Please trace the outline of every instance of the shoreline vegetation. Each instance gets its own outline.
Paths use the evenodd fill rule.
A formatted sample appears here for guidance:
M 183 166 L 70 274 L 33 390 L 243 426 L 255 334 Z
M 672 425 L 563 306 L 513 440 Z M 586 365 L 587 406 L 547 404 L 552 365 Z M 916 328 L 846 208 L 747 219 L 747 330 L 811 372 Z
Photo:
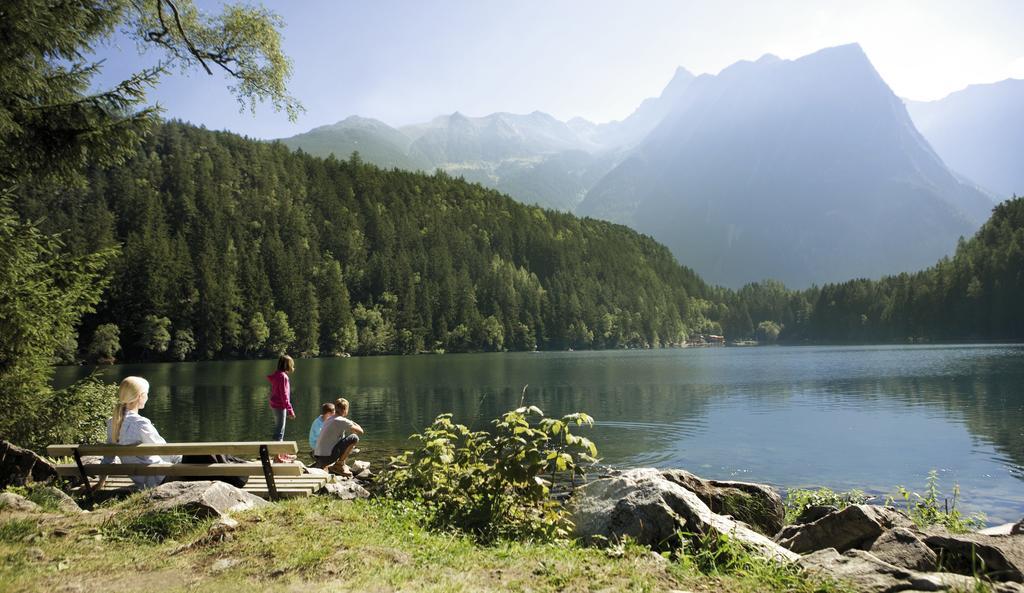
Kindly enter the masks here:
M 602 348 L 551 350 L 506 350 L 494 352 L 479 351 L 457 352 L 447 352 L 443 350 L 408 353 L 389 353 L 366 355 L 344 353 L 309 356 L 295 355 L 304 360 L 334 358 L 357 358 L 367 356 L 425 356 L 477 354 L 548 353 L 571 352 L 610 352 L 633 351 L 678 350 L 708 348 L 794 347 L 884 347 L 907 346 L 1024 346 L 1024 339 L 907 339 L 902 341 L 897 340 L 886 342 L 878 341 L 851 342 L 847 341 L 826 341 L 816 342 L 808 341 L 796 343 L 786 342 L 762 343 L 752 340 L 716 344 L 704 343 L 677 345 L 664 345 L 657 348 L 630 347 Z M 208 360 L 188 360 L 184 361 L 164 360 L 100 360 L 96 361 L 80 360 L 69 363 L 57 364 L 56 367 L 91 367 L 99 372 L 106 367 L 127 364 L 177 364 L 183 362 L 221 362 L 263 360 L 273 360 L 274 356 L 264 355 L 249 357 L 238 356 L 224 357 Z
M 869 497 L 858 491 L 791 490 L 784 500 L 764 485 L 706 480 L 679 470 L 624 470 L 597 481 L 618 480 L 609 500 L 629 496 L 629 513 L 648 527 L 635 531 L 612 512 L 605 520 L 635 535 L 610 538 L 588 532 L 588 516 L 607 494 L 580 486 L 569 498 L 553 499 L 549 488 L 557 474 L 576 475 L 592 463 L 597 446 L 569 429 L 591 424 L 586 413 L 551 419 L 531 405 L 502 414 L 487 432 L 472 432 L 443 413 L 426 430 L 410 438 L 417 445 L 396 458 L 368 484 L 372 496 L 349 501 L 326 496 L 293 499 L 232 512 L 208 513 L 196 506 L 153 506 L 144 492 L 107 500 L 85 514 L 61 492 L 39 483 L 7 488 L 0 501 L 0 592 L 121 590 L 128 591 L 347 590 L 370 591 L 655 591 L 843 593 L 866 590 L 860 573 L 832 573 L 813 561 L 777 558 L 751 528 L 766 534 L 787 546 L 801 547 L 821 517 L 881 513 L 904 527 L 887 524 L 882 531 L 910 528 L 920 538 L 966 533 L 982 526 L 983 517 L 962 515 L 957 508 L 958 490 L 945 499 L 934 471 L 920 495 L 899 486 L 883 507 L 865 506 Z M 943 567 L 941 563 L 915 575 L 916 583 L 946 583 L 935 591 L 1018 592 L 997 573 L 993 581 L 985 568 Z M 855 524 L 840 529 L 825 527 L 832 546 L 859 541 L 881 559 L 897 562 L 870 541 L 880 537 Z M 690 504 L 721 515 L 689 516 L 677 502 L 657 507 L 670 514 L 657 519 L 646 506 L 681 494 Z M 650 526 L 670 516 L 681 522 L 664 536 Z M 661 480 L 666 492 L 644 495 L 644 480 Z M 177 483 L 180 488 L 204 489 L 209 482 Z M 723 532 L 733 519 L 745 522 Z M 22 507 L 20 496 L 38 508 Z

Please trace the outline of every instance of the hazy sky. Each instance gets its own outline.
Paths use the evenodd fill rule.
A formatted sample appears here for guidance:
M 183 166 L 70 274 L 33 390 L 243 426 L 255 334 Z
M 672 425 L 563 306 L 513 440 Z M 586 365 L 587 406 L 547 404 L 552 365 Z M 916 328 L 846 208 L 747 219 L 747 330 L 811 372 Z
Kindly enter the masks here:
M 295 65 L 290 89 L 308 109 L 295 124 L 268 107 L 240 114 L 222 79 L 198 73 L 168 77 L 152 95 L 165 109 L 166 116 L 262 138 L 285 137 L 356 114 L 398 125 L 417 122 L 457 110 L 475 116 L 501 111 L 525 113 L 540 109 L 564 120 L 579 115 L 598 122 L 624 118 L 645 98 L 658 95 L 679 65 L 695 73 L 715 73 L 736 61 L 769 53 L 792 59 L 822 48 L 858 41 L 881 74 L 898 95 L 917 100 L 933 100 L 970 84 L 1024 77 L 1024 2 L 1018 0 L 920 1 L 768 1 L 730 2 L 563 0 L 328 1 L 324 0 L 267 0 L 262 3 L 285 18 L 284 44 Z M 107 62 L 104 78 L 109 83 L 153 60 L 138 56 L 134 43 L 121 41 L 101 53 Z M 219 3 L 205 0 L 199 4 L 215 9 Z

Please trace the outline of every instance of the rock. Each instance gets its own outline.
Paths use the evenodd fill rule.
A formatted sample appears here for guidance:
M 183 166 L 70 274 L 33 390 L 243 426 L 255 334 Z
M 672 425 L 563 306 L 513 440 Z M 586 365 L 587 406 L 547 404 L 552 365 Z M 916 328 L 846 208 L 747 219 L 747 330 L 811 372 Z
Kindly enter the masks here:
M 354 471 L 360 471 L 369 469 L 371 464 L 367 461 L 359 461 L 355 461 L 351 464 Z
M 978 530 L 977 533 L 984 535 L 1011 535 L 1015 534 L 1014 529 L 1018 527 L 1019 524 L 1010 523 L 1006 523 L 1001 525 Z
M 865 593 L 893 593 L 903 591 L 978 591 L 979 580 L 962 575 L 946 573 L 926 573 L 898 567 L 880 560 L 871 553 L 860 550 L 850 550 L 841 556 L 835 549 L 827 548 L 802 557 L 799 561 L 799 565 L 812 574 L 835 580 L 848 582 L 857 591 Z M 995 593 L 1016 593 L 1022 590 L 1016 584 L 1002 583 L 994 583 L 989 590 Z
M 9 486 L 22 486 L 30 482 L 49 482 L 58 476 L 57 472 L 53 465 L 32 451 L 24 449 L 4 440 L 0 440 L 0 490 Z
M 231 558 L 222 558 L 214 562 L 210 567 L 211 572 L 221 572 L 231 568 L 241 563 L 241 559 Z
M 350 479 L 326 484 L 320 493 L 329 496 L 342 500 L 353 500 L 359 498 L 367 498 L 370 496 L 369 492 L 354 480 Z
M 870 543 L 887 530 L 896 527 L 913 527 L 912 521 L 899 511 L 885 507 L 866 505 L 852 505 L 844 509 L 831 513 L 813 522 L 801 526 L 797 529 L 788 531 L 786 537 L 777 539 L 778 543 L 795 552 L 802 554 L 833 547 L 841 552 Z
M 1016 535 L 1020 534 L 1024 536 L 1024 518 L 1023 518 L 1016 524 L 1011 529 L 1011 534 Z
M 365 469 L 356 473 L 355 473 L 353 477 L 358 480 L 365 481 L 371 481 L 374 475 L 372 471 L 368 469 Z
M 937 553 L 939 565 L 945 569 L 962 574 L 978 574 L 996 581 L 1024 582 L 1024 537 L 1014 535 L 1004 536 L 991 536 L 977 533 L 959 534 L 951 534 L 939 528 L 928 528 L 923 542 Z
M 937 567 L 937 557 L 935 552 L 930 548 L 911 530 L 901 527 L 896 527 L 884 533 L 873 542 L 869 550 L 873 555 L 883 561 L 898 567 L 921 571 L 934 571 Z
M 217 544 L 233 540 L 233 533 L 240 525 L 237 521 L 228 516 L 222 516 L 214 522 L 203 536 L 174 550 L 171 555 L 176 555 L 186 551 L 212 544 Z
M 829 505 L 819 505 L 817 506 L 809 506 L 796 518 L 795 523 L 798 524 L 804 524 L 813 522 L 831 513 L 839 510 L 837 507 Z
M 771 487 L 759 484 L 733 481 L 707 480 L 683 470 L 666 470 L 661 473 L 666 479 L 683 487 L 697 495 L 714 513 L 731 516 L 746 523 L 761 533 L 770 537 L 777 533 L 784 525 L 785 509 L 782 499 Z
M 11 512 L 41 512 L 42 510 L 40 506 L 20 495 L 9 492 L 0 493 L 0 511 Z
M 307 466 L 303 468 L 305 474 L 321 476 L 328 476 L 331 474 L 327 470 L 319 468 L 311 467 Z
M 58 488 L 51 486 L 40 486 L 39 489 L 44 491 L 51 497 L 57 501 L 57 505 L 60 511 L 71 514 L 76 514 L 85 512 L 75 501 L 71 496 Z
M 617 542 L 628 536 L 641 545 L 647 545 L 656 550 L 673 550 L 682 545 L 678 534 L 683 533 L 714 536 L 724 534 L 744 544 L 758 555 L 777 560 L 794 560 L 798 557 L 742 523 L 715 513 L 693 492 L 665 478 L 658 470 L 649 468 L 631 470 L 614 477 L 598 479 L 579 488 L 569 501 L 568 508 L 575 527 L 575 535 L 588 543 Z
M 218 516 L 222 517 L 232 512 L 237 512 L 269 504 L 263 499 L 224 482 L 216 481 L 196 481 L 194 482 L 168 482 L 143 493 L 142 499 L 150 504 L 149 512 L 177 509 L 184 509 L 201 518 Z

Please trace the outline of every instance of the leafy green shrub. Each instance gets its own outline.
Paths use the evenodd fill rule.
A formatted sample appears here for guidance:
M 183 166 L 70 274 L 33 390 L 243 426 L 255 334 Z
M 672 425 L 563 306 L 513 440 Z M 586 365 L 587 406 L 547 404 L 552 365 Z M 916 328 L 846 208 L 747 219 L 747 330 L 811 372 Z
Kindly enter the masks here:
M 984 526 L 986 521 L 984 514 L 976 513 L 965 517 L 957 508 L 960 495 L 959 485 L 953 485 L 952 499 L 943 498 L 938 486 L 938 475 L 936 470 L 931 470 L 928 475 L 924 496 L 898 485 L 896 497 L 887 497 L 886 505 L 895 507 L 897 497 L 903 501 L 904 510 L 918 526 L 940 525 L 955 533 L 967 532 Z
M 410 436 L 420 445 L 393 458 L 389 467 L 381 476 L 382 487 L 386 494 L 400 500 L 417 500 L 428 510 L 431 527 L 463 531 L 486 543 L 502 539 L 527 539 L 547 541 L 568 536 L 571 524 L 559 505 L 550 499 L 550 486 L 559 474 L 567 474 L 570 480 L 583 473 L 582 462 L 593 462 L 598 450 L 591 441 L 569 431 L 572 426 L 592 425 L 592 417 L 582 413 L 569 414 L 560 419 L 548 418 L 535 405 L 510 411 L 493 421 L 493 431 L 472 431 L 464 425 L 453 423 L 451 414 L 441 414 L 424 432 Z
M 788 491 L 785 502 L 786 512 L 785 523 L 792 523 L 808 508 L 818 506 L 832 506 L 841 510 L 851 505 L 862 504 L 868 501 L 869 497 L 862 491 L 855 489 L 845 492 L 835 491 L 826 487 L 815 489 L 795 489 Z

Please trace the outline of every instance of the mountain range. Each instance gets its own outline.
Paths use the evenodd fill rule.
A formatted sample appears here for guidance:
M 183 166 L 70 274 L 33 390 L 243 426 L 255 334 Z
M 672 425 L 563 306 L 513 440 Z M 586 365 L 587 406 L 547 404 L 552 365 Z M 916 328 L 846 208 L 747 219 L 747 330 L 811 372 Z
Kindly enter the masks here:
M 770 276 L 796 288 L 855 277 L 871 277 L 923 268 L 952 251 L 959 237 L 974 233 L 994 205 L 993 195 L 980 187 L 1002 193 L 990 176 L 951 170 L 916 127 L 903 101 L 894 95 L 857 44 L 826 49 L 792 61 L 768 55 L 754 62 L 741 61 L 715 75 L 694 75 L 680 67 L 659 97 L 647 99 L 627 119 L 598 125 L 577 117 L 565 122 L 540 112 L 523 115 L 497 113 L 478 118 L 455 113 L 421 124 L 394 128 L 376 120 L 354 117 L 281 141 L 286 145 L 319 155 L 334 154 L 343 159 L 356 149 L 365 160 L 382 166 L 426 170 L 438 169 L 499 190 L 521 201 L 627 224 L 667 245 L 679 260 L 710 281 L 734 287 Z M 920 119 L 929 107 L 912 104 L 910 112 Z M 928 121 L 951 121 L 939 112 Z
M 927 102 L 907 101 L 907 107 L 915 124 L 948 166 L 958 173 L 992 191 L 1000 198 L 1024 195 L 1024 80 L 1009 79 L 996 83 L 970 86 L 937 101 Z

